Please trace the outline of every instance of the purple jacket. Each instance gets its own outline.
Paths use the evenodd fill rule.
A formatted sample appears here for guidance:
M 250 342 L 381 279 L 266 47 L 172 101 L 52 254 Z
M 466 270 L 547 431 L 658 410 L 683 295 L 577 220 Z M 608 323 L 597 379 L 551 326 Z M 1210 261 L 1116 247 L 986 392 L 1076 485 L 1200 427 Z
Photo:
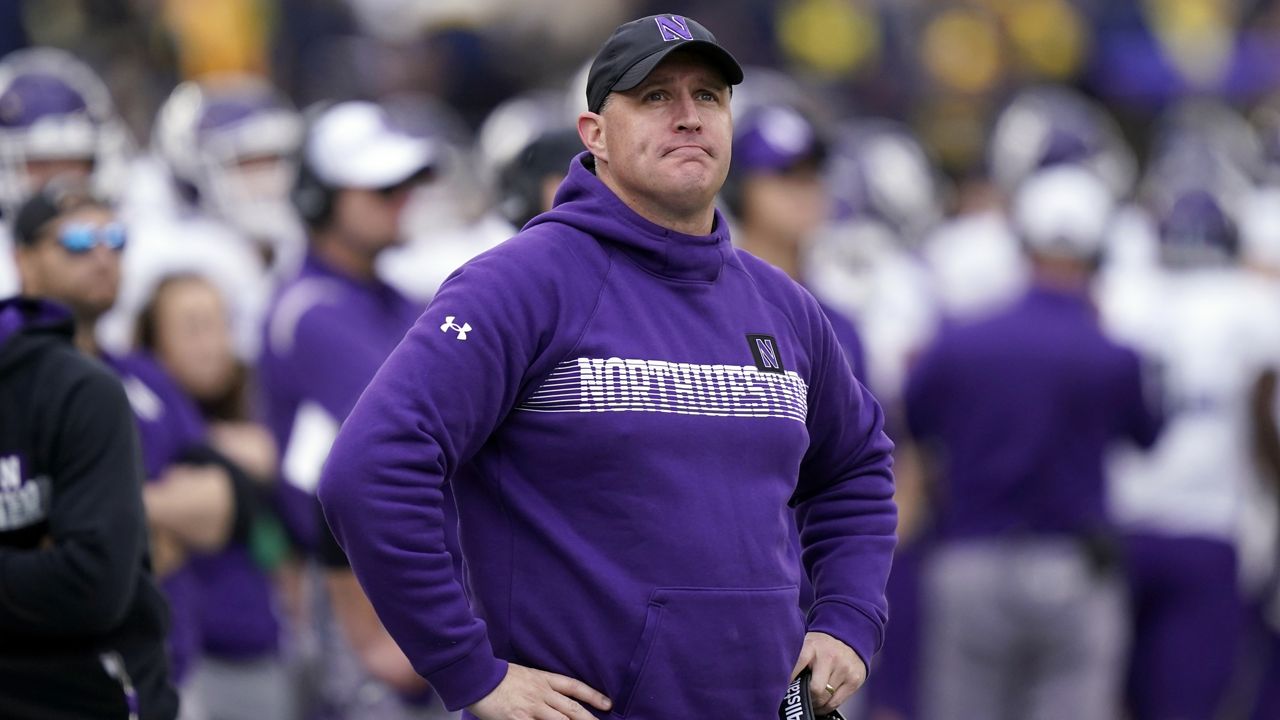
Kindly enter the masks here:
M 886 614 L 884 592 L 897 526 L 889 451 L 879 406 L 852 374 L 831 328 L 814 298 L 778 270 L 731 246 L 723 217 L 709 236 L 691 237 L 652 224 L 631 211 L 576 159 L 549 212 L 534 219 L 518 236 L 468 263 L 451 277 L 367 389 L 338 435 L 318 490 L 327 518 L 388 630 L 452 709 L 483 699 L 502 679 L 507 660 L 579 678 L 613 698 L 615 717 L 771 717 L 782 697 L 806 629 L 831 633 L 869 660 L 880 645 Z M 441 484 L 448 480 L 457 500 L 468 593 L 455 581 L 444 541 Z M 818 597 L 805 621 L 797 606 L 801 564 L 792 543 L 789 502 L 796 506 L 807 569 Z

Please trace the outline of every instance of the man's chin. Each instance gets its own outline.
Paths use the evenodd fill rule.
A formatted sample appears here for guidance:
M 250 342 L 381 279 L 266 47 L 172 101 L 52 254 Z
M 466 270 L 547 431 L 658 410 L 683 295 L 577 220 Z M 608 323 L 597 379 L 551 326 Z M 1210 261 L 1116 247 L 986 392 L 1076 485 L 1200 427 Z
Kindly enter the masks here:
M 668 172 L 663 174 L 663 187 L 682 192 L 702 194 L 718 188 L 723 182 L 723 177 L 719 176 L 715 168 L 711 163 L 691 159 L 678 164 Z
M 93 298 L 71 304 L 74 314 L 85 320 L 96 321 L 111 310 L 116 301 L 116 296 L 114 295 Z

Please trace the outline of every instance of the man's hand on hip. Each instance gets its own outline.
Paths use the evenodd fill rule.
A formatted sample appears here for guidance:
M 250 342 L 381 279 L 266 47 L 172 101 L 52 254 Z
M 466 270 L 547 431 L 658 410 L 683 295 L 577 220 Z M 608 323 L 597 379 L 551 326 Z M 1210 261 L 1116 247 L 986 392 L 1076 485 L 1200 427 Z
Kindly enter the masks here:
M 793 681 L 805 667 L 811 668 L 812 677 L 809 689 L 815 713 L 826 714 L 833 712 L 865 683 L 868 672 L 863 661 L 854 650 L 836 638 L 822 632 L 808 632 L 805 636 L 801 652 L 791 676 Z
M 579 701 L 584 702 L 598 709 L 608 711 L 611 707 L 611 699 L 578 680 L 556 674 L 509 663 L 507 673 L 502 681 L 491 693 L 468 709 L 480 720 L 595 720 Z

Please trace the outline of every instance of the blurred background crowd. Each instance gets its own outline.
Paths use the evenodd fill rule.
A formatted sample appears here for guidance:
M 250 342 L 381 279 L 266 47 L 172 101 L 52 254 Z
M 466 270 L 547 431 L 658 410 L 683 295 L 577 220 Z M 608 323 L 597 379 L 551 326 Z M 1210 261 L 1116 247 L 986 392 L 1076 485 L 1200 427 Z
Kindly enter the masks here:
M 128 232 L 118 288 L 94 329 L 103 353 L 152 356 L 199 411 L 210 439 L 240 466 L 260 503 L 237 551 L 209 542 L 181 549 L 183 532 L 152 535 L 163 573 L 193 562 L 206 607 L 192 610 L 191 679 L 183 691 L 192 717 L 328 717 L 445 717 L 358 598 L 359 589 L 315 532 L 316 511 L 291 509 L 290 493 L 308 495 L 337 425 L 404 325 L 457 266 L 513 233 L 545 204 L 579 144 L 571 130 L 584 105 L 586 64 L 617 23 L 655 12 L 685 13 L 711 29 L 747 69 L 734 98 L 738 141 L 723 204 L 742 244 L 791 273 L 857 329 L 849 360 L 884 405 L 897 443 L 902 542 L 890 589 L 891 619 L 884 652 L 849 715 L 877 720 L 918 717 L 930 623 L 919 585 L 932 548 L 951 540 L 931 459 L 911 437 L 913 364 L 943 329 L 1000 311 L 1034 283 L 1024 246 L 1070 240 L 1093 280 L 1089 291 L 1108 336 L 1139 353 L 1164 435 L 1146 455 L 1120 449 L 1109 461 L 1109 506 L 1117 537 L 1186 537 L 1226 553 L 1226 563 L 1171 560 L 1147 577 L 1131 570 L 1129 669 L 1118 666 L 1132 718 L 1280 718 L 1280 625 L 1275 376 L 1280 352 L 1280 3 L 1258 0 L 747 0 L 736 2 L 617 0 L 16 0 L 0 4 L 0 287 L 0 298 L 19 291 L 8 228 L 24 199 L 51 177 L 80 173 L 113 202 Z M 376 101 L 381 125 L 370 130 L 361 104 L 320 132 L 316 118 L 344 100 Z M 300 158 L 318 169 L 326 201 L 315 207 L 294 191 Z M 1089 176 L 1022 198 L 1028 180 L 1064 164 Z M 349 263 L 333 261 L 334 237 L 377 225 Z M 366 170 L 349 155 L 365 152 L 416 158 L 402 170 Z M 385 210 L 335 202 L 342 188 L 374 189 Z M 328 297 L 347 309 L 322 320 L 302 320 Z M 1212 632 L 1213 644 L 1159 629 L 1171 624 Z M 237 716 L 236 695 L 273 703 Z M 235 555 L 220 566 L 188 560 L 211 552 Z M 343 618 L 343 634 L 323 630 L 322 617 Z M 148 511 L 179 502 L 156 492 Z M 243 623 L 263 641 L 239 641 Z M 340 389 L 336 400 L 306 383 Z M 328 281 L 356 277 L 357 291 Z M 1157 683 L 1142 673 L 1169 665 Z

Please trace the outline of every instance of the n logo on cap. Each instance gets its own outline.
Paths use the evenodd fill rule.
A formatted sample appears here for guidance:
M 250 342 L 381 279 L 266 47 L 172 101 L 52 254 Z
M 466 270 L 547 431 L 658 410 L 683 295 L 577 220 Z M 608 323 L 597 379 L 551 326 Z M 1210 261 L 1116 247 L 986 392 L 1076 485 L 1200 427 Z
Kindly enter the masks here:
M 694 39 L 692 34 L 684 17 L 673 15 L 669 17 L 665 16 L 658 16 L 654 18 L 660 30 L 662 39 L 665 42 L 676 41 L 681 40 L 690 41 Z

